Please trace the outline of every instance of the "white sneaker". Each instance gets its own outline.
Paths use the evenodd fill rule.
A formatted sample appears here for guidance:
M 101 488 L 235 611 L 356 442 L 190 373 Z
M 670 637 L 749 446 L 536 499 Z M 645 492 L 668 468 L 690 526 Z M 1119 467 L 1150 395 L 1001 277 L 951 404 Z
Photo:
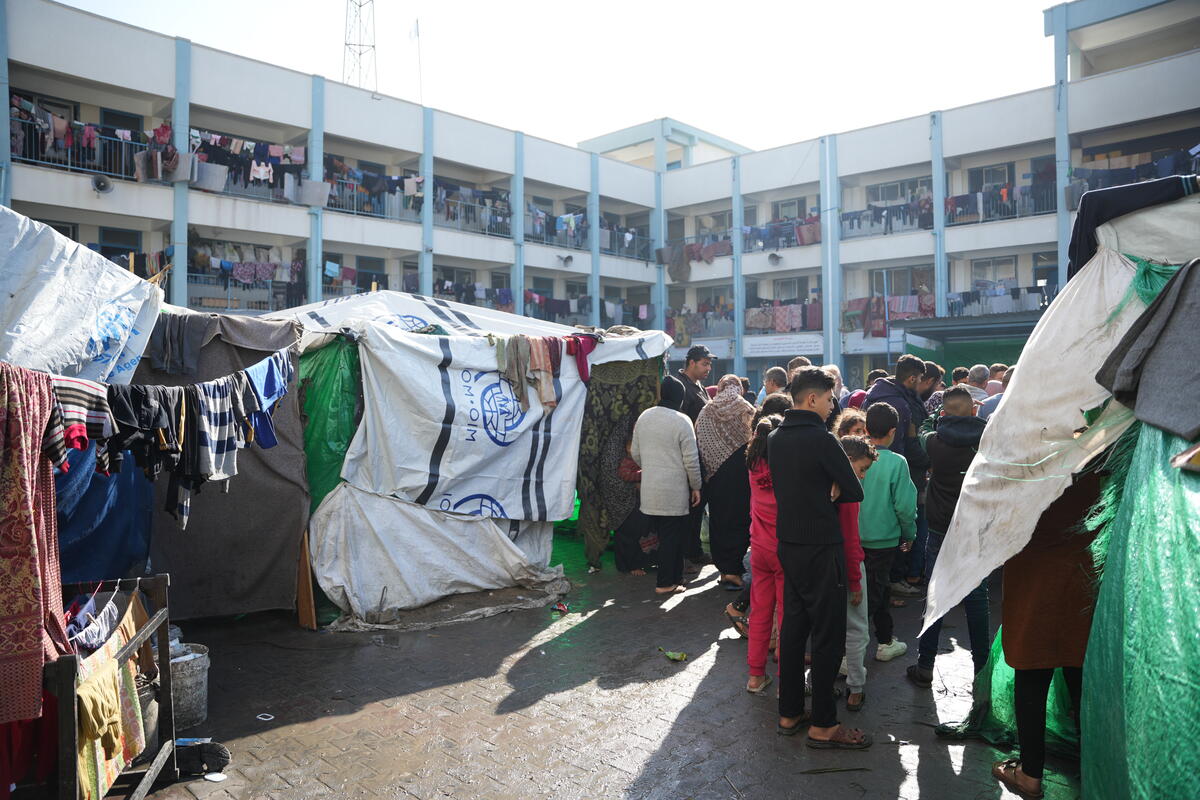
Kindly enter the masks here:
M 878 645 L 875 657 L 877 661 L 885 662 L 904 655 L 907 651 L 907 646 L 904 642 L 894 639 L 890 643 Z
M 888 584 L 892 594 L 901 597 L 921 597 L 925 595 L 925 591 L 921 587 L 912 585 L 906 581 L 899 581 Z
M 848 676 L 848 672 L 847 659 L 843 656 L 839 669 L 839 675 L 844 676 Z

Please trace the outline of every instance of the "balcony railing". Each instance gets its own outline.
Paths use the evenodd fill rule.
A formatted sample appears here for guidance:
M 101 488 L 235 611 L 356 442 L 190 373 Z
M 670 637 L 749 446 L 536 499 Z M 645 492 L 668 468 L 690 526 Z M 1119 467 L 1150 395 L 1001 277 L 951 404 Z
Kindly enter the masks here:
M 508 212 L 501 213 L 495 207 L 458 202 L 448 202 L 443 211 L 435 211 L 434 224 L 441 227 L 499 237 L 511 238 L 511 216 Z
M 1035 186 L 993 187 L 983 191 L 946 198 L 945 216 L 947 225 L 959 225 L 986 222 L 1053 213 L 1057 210 L 1057 194 L 1054 184 L 1042 184 Z
M 1042 310 L 1047 307 L 1056 295 L 1059 288 L 1055 284 L 1009 289 L 985 289 L 977 291 L 947 293 L 947 311 L 949 317 L 972 317 Z
M 109 177 L 132 180 L 135 176 L 135 155 L 146 150 L 147 144 L 102 135 L 93 127 L 91 133 L 74 126 L 71 130 L 72 145 L 67 146 L 64 140 L 47 139 L 34 121 L 12 118 L 10 133 L 13 161 L 71 171 L 105 175 Z
M 279 281 L 260 281 L 248 284 L 237 282 L 227 275 L 189 272 L 187 276 L 189 308 L 202 311 L 225 311 L 262 312 L 279 310 L 303 305 L 307 302 L 304 284 Z
M 404 194 L 383 192 L 373 194 L 367 191 L 361 184 L 343 180 L 333 181 L 333 189 L 327 204 L 327 208 L 345 213 L 399 221 L 420 222 L 420 211 L 413 207 L 404 207 Z
M 886 205 L 871 205 L 866 210 L 843 212 L 840 219 L 841 229 L 841 239 L 845 239 L 910 232 L 922 229 L 933 229 L 933 219 L 931 205 L 927 205 L 926 212 L 921 212 L 919 200 L 917 203 L 906 203 Z
M 586 225 L 577 225 L 574 232 L 566 231 L 551 232 L 550 228 L 553 218 L 548 217 L 542 218 L 540 224 L 531 214 L 525 213 L 525 241 L 585 251 L 590 249 L 590 242 L 588 238 Z
M 780 249 L 818 244 L 821 240 L 820 221 L 819 216 L 808 220 L 786 220 L 772 223 L 762 226 L 750 226 L 748 231 L 743 234 L 743 252 L 773 251 Z
M 600 229 L 600 249 L 602 253 L 646 261 L 653 260 L 653 248 L 651 239 L 629 232 L 611 229 Z

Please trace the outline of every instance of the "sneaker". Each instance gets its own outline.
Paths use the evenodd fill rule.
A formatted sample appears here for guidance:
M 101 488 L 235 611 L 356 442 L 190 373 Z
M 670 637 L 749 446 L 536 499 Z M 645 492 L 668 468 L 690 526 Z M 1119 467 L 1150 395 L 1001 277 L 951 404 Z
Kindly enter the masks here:
M 890 643 L 878 645 L 875 657 L 877 661 L 886 662 L 903 655 L 907 652 L 907 645 L 903 642 L 894 638 Z
M 916 685 L 923 688 L 928 688 L 932 686 L 933 675 L 932 670 L 928 670 L 921 667 L 917 664 L 909 666 L 906 671 L 906 675 L 909 680 Z
M 896 596 L 907 597 L 921 597 L 925 595 L 925 591 L 921 587 L 911 584 L 906 581 L 897 581 L 888 584 L 892 594 Z
M 843 656 L 839 669 L 839 675 L 844 676 L 848 676 L 848 672 L 847 659 Z

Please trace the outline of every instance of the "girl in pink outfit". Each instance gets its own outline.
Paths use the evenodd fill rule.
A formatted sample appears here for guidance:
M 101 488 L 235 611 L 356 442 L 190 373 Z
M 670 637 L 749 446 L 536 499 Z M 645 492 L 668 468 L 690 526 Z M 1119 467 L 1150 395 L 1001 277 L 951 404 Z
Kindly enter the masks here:
M 778 546 L 776 531 L 777 510 L 771 475 L 767 461 L 767 437 L 784 420 L 781 414 L 772 414 L 759 420 L 755 426 L 753 437 L 745 450 L 751 493 L 750 555 L 751 559 L 750 612 L 748 624 L 748 663 L 750 676 L 746 688 L 751 694 L 762 694 L 772 681 L 766 673 L 766 663 L 774 622 L 782 623 L 784 576 L 777 554 Z

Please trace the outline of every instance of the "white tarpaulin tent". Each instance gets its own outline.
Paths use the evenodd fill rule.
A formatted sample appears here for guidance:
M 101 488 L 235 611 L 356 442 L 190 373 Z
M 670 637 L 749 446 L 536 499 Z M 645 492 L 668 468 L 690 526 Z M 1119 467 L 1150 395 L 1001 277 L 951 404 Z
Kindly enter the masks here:
M 297 319 L 315 343 L 331 331 L 348 330 L 359 337 L 364 412 L 342 468 L 343 484 L 323 501 L 310 522 L 311 549 L 320 586 L 345 611 L 382 619 L 449 594 L 503 586 L 556 583 L 562 572 L 546 569 L 552 536 L 550 521 L 568 518 L 572 512 L 581 426 L 587 391 L 573 357 L 564 351 L 553 389 L 558 404 L 545 408 L 532 384 L 525 385 L 526 410 L 521 408 L 519 390 L 499 370 L 496 336 L 562 337 L 578 332 L 573 328 L 487 309 L 399 292 L 377 292 L 279 312 L 271 316 Z M 589 365 L 662 356 L 672 341 L 663 332 L 642 332 L 607 338 L 588 355 Z M 411 333 L 433 323 L 450 335 Z
M 162 290 L 45 225 L 4 207 L 0 209 L 0 295 L 6 299 L 0 308 L 0 359 L 23 367 L 116 384 L 129 383 L 154 326 L 163 297 Z
M 1026 344 L 1003 400 L 990 418 L 976 456 L 966 474 L 963 489 L 930 582 L 924 620 L 926 627 L 949 611 L 995 569 L 1026 547 L 1041 514 L 1071 485 L 1073 475 L 1115 441 L 1132 421 L 1132 414 L 1115 402 L 1077 439 L 1074 432 L 1088 425 L 1083 414 L 1110 399 L 1110 393 L 1095 381 L 1096 372 L 1146 306 L 1130 289 L 1136 268 L 1121 252 L 1178 264 L 1200 253 L 1200 204 L 1194 196 L 1125 215 L 1097 228 L 1098 249 L 1095 256 L 1070 280 L 1039 321 Z

